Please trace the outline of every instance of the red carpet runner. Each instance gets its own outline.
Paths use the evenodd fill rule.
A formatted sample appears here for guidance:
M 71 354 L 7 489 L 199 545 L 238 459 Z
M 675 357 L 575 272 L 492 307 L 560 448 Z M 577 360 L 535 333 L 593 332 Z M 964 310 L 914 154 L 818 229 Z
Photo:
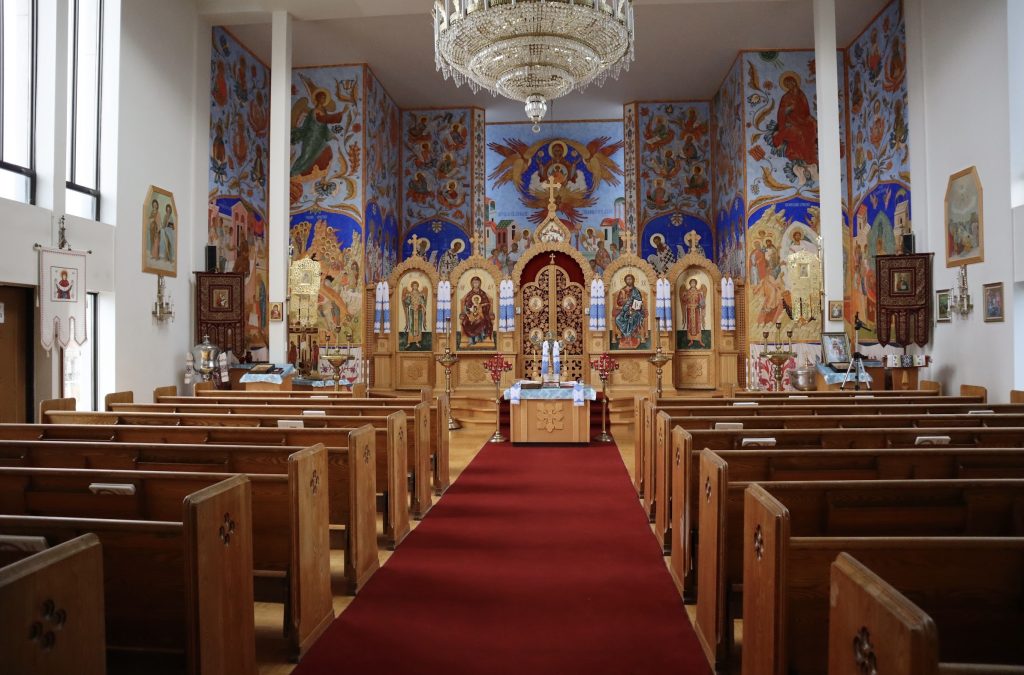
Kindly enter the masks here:
M 616 449 L 612 444 L 583 447 L 515 447 L 505 444 L 486 446 L 436 506 L 294 670 L 297 675 L 336 673 L 541 674 L 635 675 L 708 673 L 708 667 Z

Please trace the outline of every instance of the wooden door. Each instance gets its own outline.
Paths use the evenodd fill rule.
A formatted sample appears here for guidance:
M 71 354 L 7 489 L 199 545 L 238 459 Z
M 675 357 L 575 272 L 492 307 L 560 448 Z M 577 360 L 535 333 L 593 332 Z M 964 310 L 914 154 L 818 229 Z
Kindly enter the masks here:
M 0 325 L 0 422 L 7 423 L 11 422 L 22 423 L 30 421 L 29 417 L 32 375 L 32 293 L 31 289 L 0 285 L 0 301 L 3 305 L 3 321 Z
M 539 371 L 540 357 L 535 346 L 539 340 L 545 339 L 549 329 L 561 343 L 562 380 L 573 380 L 584 377 L 586 356 L 585 352 L 583 314 L 584 302 L 583 285 L 573 280 L 567 270 L 555 264 L 553 254 L 551 262 L 540 269 L 534 280 L 526 283 L 522 287 L 521 305 L 523 315 L 522 348 L 525 376 L 532 377 Z

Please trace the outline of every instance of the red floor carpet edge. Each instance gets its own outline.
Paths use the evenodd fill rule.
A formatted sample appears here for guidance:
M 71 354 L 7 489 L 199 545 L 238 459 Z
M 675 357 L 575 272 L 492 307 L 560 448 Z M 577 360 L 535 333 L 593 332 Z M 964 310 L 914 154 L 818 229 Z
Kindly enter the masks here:
M 615 446 L 514 447 L 509 444 L 488 444 L 342 615 L 330 627 L 294 671 L 297 675 L 354 673 L 545 674 L 627 675 L 709 673 L 706 662 Z

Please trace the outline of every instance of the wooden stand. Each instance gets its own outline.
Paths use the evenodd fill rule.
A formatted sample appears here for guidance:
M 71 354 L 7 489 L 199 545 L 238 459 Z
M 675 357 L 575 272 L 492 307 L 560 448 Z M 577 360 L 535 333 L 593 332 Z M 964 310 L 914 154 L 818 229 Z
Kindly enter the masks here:
M 518 405 L 512 405 L 510 430 L 513 443 L 576 443 L 585 444 L 589 442 L 590 408 L 590 400 L 585 400 L 583 406 L 575 406 L 571 399 L 522 399 Z

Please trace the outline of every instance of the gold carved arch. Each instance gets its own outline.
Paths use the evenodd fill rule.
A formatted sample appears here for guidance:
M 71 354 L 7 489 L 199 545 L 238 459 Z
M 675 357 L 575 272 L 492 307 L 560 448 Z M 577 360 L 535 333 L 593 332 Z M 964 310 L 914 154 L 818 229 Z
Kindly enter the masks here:
M 712 280 L 716 285 L 717 292 L 720 292 L 721 271 L 716 264 L 711 261 L 703 254 L 703 250 L 697 246 L 697 252 L 692 251 L 676 261 L 667 271 L 665 277 L 672 283 L 674 288 L 679 275 L 683 274 L 692 267 L 697 267 L 701 268 L 708 273 Z
M 721 272 L 718 266 L 706 257 L 697 239 L 690 242 L 690 252 L 676 261 L 666 272 L 665 276 L 671 285 L 672 316 L 671 343 L 675 352 L 673 367 L 673 383 L 677 389 L 693 389 L 704 390 L 717 388 L 721 380 L 720 365 L 720 353 L 723 348 L 721 325 Z M 712 288 L 708 289 L 710 308 L 710 319 L 711 349 L 681 349 L 677 342 L 677 331 L 681 324 L 680 285 L 684 276 L 696 269 L 706 273 L 711 282 Z
M 651 290 L 655 288 L 657 277 L 652 266 L 641 258 L 633 253 L 626 253 L 620 255 L 606 267 L 603 276 L 607 291 L 607 287 L 611 282 L 616 272 L 625 267 L 633 267 L 639 269 L 645 276 L 649 282 Z
M 401 337 L 403 322 L 403 315 L 402 280 L 407 275 L 414 272 L 423 274 L 427 279 L 430 287 L 426 307 L 425 323 L 422 334 L 432 333 L 435 347 L 439 339 L 433 328 L 437 306 L 437 292 L 440 278 L 435 267 L 421 256 L 415 255 L 397 265 L 388 278 L 390 310 L 392 329 L 390 335 L 392 352 L 412 351 L 401 347 Z M 433 347 L 428 347 L 426 351 L 433 352 Z M 424 347 L 431 344 L 423 342 Z M 419 381 L 411 384 L 420 385 Z
M 540 255 L 548 255 L 553 252 L 563 253 L 571 258 L 580 266 L 584 279 L 584 284 L 588 293 L 594 276 L 593 271 L 588 260 L 580 252 L 565 241 L 545 243 L 541 242 L 535 243 L 523 253 L 514 265 L 511 275 L 517 293 L 521 286 L 521 276 L 530 260 Z
M 462 275 L 473 270 L 481 270 L 487 273 L 493 278 L 496 285 L 503 279 L 503 275 L 500 269 L 493 263 L 478 254 L 474 253 L 473 255 L 459 263 L 452 271 L 448 277 L 452 284 L 453 294 L 453 302 L 454 300 L 454 289 L 457 287 Z
M 396 266 L 388 278 L 388 283 L 392 293 L 396 289 L 402 276 L 407 272 L 414 270 L 423 272 L 430 280 L 433 289 L 436 290 L 438 284 L 440 280 L 436 267 L 418 255 L 414 255 Z

